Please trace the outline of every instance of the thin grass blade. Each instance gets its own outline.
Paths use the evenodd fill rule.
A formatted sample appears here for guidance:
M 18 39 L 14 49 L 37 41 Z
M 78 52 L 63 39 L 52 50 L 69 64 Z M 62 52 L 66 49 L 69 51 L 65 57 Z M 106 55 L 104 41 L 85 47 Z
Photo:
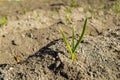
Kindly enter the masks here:
M 76 49 L 81 42 L 85 33 L 86 28 L 87 24 L 87 17 L 84 23 L 82 33 L 80 37 L 79 38 L 79 39 L 76 44 L 73 50 L 73 54 L 74 53 Z
M 74 27 L 72 25 L 72 51 L 73 53 L 74 45 Z
M 73 62 L 75 60 L 75 56 L 74 53 L 73 53 L 69 43 L 61 27 L 60 30 L 60 31 L 62 35 L 64 41 L 68 49 L 68 50 L 70 53 L 72 57 Z
M 2 27 L 6 24 L 7 20 L 7 17 L 5 16 L 3 16 L 2 21 L 1 23 Z

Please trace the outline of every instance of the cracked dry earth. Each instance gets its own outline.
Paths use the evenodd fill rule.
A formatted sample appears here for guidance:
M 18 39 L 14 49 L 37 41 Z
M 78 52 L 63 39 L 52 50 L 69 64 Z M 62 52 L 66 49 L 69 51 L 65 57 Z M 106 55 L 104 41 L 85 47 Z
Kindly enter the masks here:
M 116 18 L 114 12 L 110 10 L 110 13 L 106 13 L 102 10 L 96 11 L 94 20 L 93 18 L 92 20 L 92 14 L 88 11 L 84 12 L 83 7 L 85 6 L 79 6 L 79 5 L 75 8 L 71 8 L 70 16 L 70 22 L 68 25 L 66 22 L 66 8 L 68 7 L 70 8 L 69 6 L 64 4 L 60 2 L 59 1 L 55 3 L 54 0 L 53 1 L 53 3 L 51 0 L 49 4 L 46 4 L 47 8 L 42 8 L 45 6 L 41 3 L 40 7 L 39 7 L 37 2 L 34 7 L 35 9 L 29 11 L 23 14 L 24 13 L 18 12 L 14 14 L 16 15 L 10 15 L 10 13 L 7 17 L 7 23 L 4 27 L 0 28 L 0 80 L 119 80 L 120 78 L 120 21 L 120 17 Z M 76 61 L 72 62 L 70 54 L 69 54 L 65 45 L 62 39 L 62 37 L 59 31 L 59 27 L 62 27 L 70 42 L 71 40 L 71 28 L 73 24 L 75 27 L 75 35 L 76 33 L 75 42 L 78 40 L 78 37 L 82 30 L 82 26 L 86 17 L 88 17 L 88 24 L 86 33 L 84 37 L 84 39 L 78 48 L 76 52 L 77 57 Z M 4 11 L 2 12 L 0 7 L 1 14 L 5 12 Z M 84 4 L 89 5 L 89 4 L 84 3 L 84 0 L 83 2 Z M 28 4 L 31 4 L 33 0 Z M 57 4 L 55 5 L 50 6 L 52 5 L 51 4 Z M 15 4 L 13 7 L 17 5 L 14 3 Z M 70 1 L 68 0 L 68 2 L 72 2 Z M 43 0 L 38 0 L 41 1 Z M 108 4 L 110 3 L 105 3 Z

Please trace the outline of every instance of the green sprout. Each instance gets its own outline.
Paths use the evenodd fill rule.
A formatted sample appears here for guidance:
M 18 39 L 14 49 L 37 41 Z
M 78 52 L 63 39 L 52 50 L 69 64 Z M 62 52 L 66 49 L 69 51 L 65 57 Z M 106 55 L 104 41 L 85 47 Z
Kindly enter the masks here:
M 40 17 L 40 15 L 37 11 L 35 16 L 36 20 Z
M 77 7 L 77 6 L 76 2 L 72 2 L 70 5 L 70 7 L 74 7 L 73 8 Z
M 22 9 L 23 13 L 25 14 L 26 13 L 28 9 L 25 7 L 23 8 Z
M 70 21 L 70 16 L 69 15 L 71 11 L 69 8 L 66 8 L 66 21 L 69 25 Z
M 120 12 L 120 4 L 119 6 L 120 2 L 120 1 L 116 1 L 114 5 L 113 6 L 113 10 L 115 11 L 117 18 Z
M 70 54 L 71 54 L 72 60 L 72 61 L 76 61 L 74 60 L 76 59 L 75 52 L 77 48 L 81 42 L 85 33 L 86 28 L 87 24 L 87 17 L 84 23 L 83 28 L 81 35 L 78 40 L 76 44 L 74 42 L 74 37 L 75 39 L 74 32 L 74 27 L 72 27 L 72 46 L 70 46 L 70 44 L 67 39 L 64 33 L 62 28 L 60 28 L 60 31 L 62 35 L 64 41 L 67 47 Z
M 7 20 L 7 17 L 5 16 L 3 16 L 1 21 L 1 25 L 2 27 L 6 24 Z

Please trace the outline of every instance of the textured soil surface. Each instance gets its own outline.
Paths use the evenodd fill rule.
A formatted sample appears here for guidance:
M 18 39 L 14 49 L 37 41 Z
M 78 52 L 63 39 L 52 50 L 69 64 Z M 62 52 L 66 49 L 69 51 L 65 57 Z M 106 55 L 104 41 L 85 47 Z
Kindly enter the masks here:
M 0 22 L 1 22 L 4 15 L 7 17 L 7 22 L 3 27 L 0 23 L 0 80 L 119 80 L 120 78 L 120 17 L 119 13 L 117 14 L 114 10 L 114 6 L 116 2 L 120 2 L 119 0 L 105 0 L 107 1 L 99 0 L 94 1 L 86 0 L 48 0 L 26 0 L 24 1 L 16 2 L 0 1 Z M 83 27 L 82 27 L 87 16 L 88 20 L 88 23 L 86 32 L 83 41 L 77 49 L 75 53 L 77 55 L 77 59 L 72 63 L 71 56 L 63 41 L 63 39 L 59 31 L 59 28 L 62 27 L 70 42 L 71 42 L 71 34 L 73 24 L 75 29 L 75 42 L 77 41 Z M 69 7 L 70 11 L 68 14 L 70 20 L 68 24 L 66 18 L 66 11 Z M 76 6 L 72 6 L 73 1 L 76 2 Z

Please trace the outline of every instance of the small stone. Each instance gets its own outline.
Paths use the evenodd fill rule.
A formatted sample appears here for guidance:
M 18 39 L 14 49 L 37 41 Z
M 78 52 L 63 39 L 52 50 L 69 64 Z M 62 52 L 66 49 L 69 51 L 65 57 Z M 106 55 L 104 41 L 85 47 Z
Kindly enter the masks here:
M 52 59 L 55 61 L 55 58 Z
M 59 67 L 61 63 L 62 62 L 58 61 L 56 63 L 56 67 Z
M 13 70 L 13 67 L 10 67 L 9 70 Z
M 25 35 L 24 34 L 21 35 L 24 39 Z

